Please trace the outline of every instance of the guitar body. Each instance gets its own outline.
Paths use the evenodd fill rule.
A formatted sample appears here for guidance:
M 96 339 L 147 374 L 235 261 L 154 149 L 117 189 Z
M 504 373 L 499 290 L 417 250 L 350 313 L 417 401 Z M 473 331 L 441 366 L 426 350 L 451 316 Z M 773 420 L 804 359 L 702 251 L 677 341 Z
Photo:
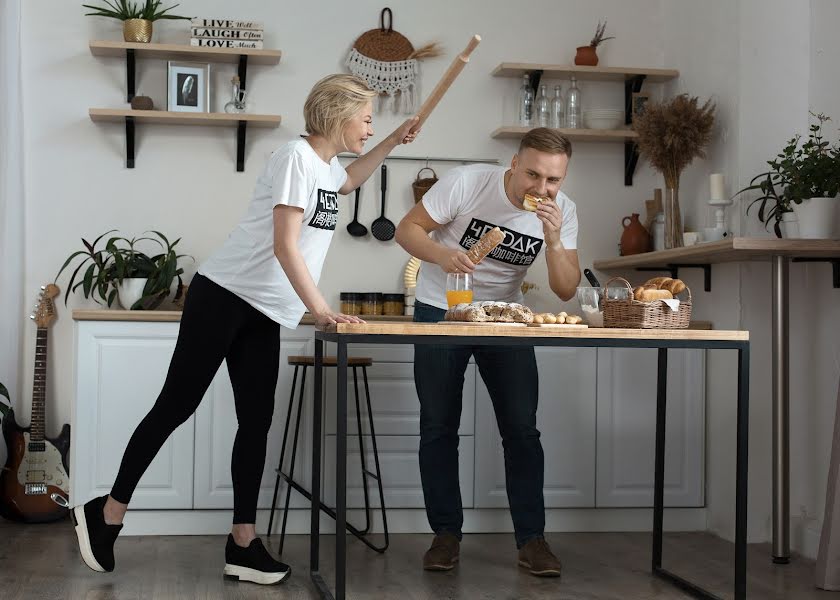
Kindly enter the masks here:
M 21 428 L 16 422 L 11 411 L 3 421 L 3 436 L 6 442 L 8 455 L 4 470 L 0 474 L 0 516 L 17 522 L 36 523 L 51 522 L 65 517 L 70 510 L 53 500 L 54 495 L 65 504 L 69 496 L 68 458 L 70 439 L 70 426 L 66 423 L 57 438 L 33 441 L 30 428 Z

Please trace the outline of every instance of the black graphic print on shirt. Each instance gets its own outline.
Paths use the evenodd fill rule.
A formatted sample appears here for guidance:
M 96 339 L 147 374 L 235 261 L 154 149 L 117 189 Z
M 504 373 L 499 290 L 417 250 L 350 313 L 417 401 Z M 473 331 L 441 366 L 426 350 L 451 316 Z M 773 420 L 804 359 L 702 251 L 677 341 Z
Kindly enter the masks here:
M 500 226 L 500 228 L 505 235 L 504 239 L 487 257 L 507 264 L 528 266 L 532 264 L 538 255 L 543 245 L 543 240 L 526 235 Z M 496 225 L 473 218 L 460 240 L 459 245 L 467 250 L 479 240 L 484 234 Z
M 308 225 L 312 227 L 328 230 L 335 230 L 337 221 L 338 205 L 337 192 L 318 189 L 318 202 L 314 213 Z

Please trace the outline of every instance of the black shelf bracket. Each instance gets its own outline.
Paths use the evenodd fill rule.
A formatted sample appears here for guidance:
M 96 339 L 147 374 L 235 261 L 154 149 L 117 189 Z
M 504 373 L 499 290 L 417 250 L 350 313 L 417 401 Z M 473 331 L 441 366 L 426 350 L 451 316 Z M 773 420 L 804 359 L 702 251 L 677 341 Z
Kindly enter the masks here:
M 633 186 L 633 178 L 639 157 L 638 145 L 632 139 L 625 141 L 624 175 L 625 179 L 625 186 Z M 632 125 L 632 103 L 633 93 L 641 91 L 646 75 L 637 75 L 625 80 L 625 124 L 629 126 Z
M 238 74 L 240 81 L 240 89 L 245 91 L 246 87 L 247 66 L 248 60 L 248 55 L 240 55 L 239 60 L 238 70 Z
M 791 262 L 827 262 L 832 264 L 832 282 L 833 288 L 840 288 L 840 257 L 834 258 L 800 257 L 801 258 L 794 257 Z
M 237 148 L 236 171 L 240 172 L 244 171 L 245 153 L 246 131 L 246 121 L 242 120 L 238 122 L 237 131 Z
M 664 271 L 669 272 L 671 278 L 676 279 L 678 278 L 679 269 L 694 268 L 699 268 L 703 269 L 704 275 L 704 291 L 709 292 L 711 291 L 711 264 L 692 264 L 668 263 L 667 265 L 660 267 L 637 267 L 636 271 Z
M 529 76 L 529 82 L 532 89 L 534 93 L 534 98 L 536 103 L 536 98 L 538 94 L 539 84 L 544 71 L 539 69 L 527 72 Z
M 133 169 L 135 165 L 135 118 L 130 116 L 125 118 L 126 140 L 126 168 Z
M 136 69 L 135 62 L 136 57 L 135 54 L 135 50 L 131 49 L 126 49 L 126 74 L 127 96 L 127 102 L 131 102 L 135 95 L 135 91 L 136 87 L 135 82 Z

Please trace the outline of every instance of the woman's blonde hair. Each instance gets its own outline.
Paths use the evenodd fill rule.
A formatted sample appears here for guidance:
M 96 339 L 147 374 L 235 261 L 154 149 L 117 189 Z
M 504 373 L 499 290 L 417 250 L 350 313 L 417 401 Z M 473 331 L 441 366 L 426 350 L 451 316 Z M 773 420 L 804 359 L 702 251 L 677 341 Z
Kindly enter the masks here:
M 361 78 L 347 74 L 334 74 L 323 78 L 314 85 L 308 96 L 304 106 L 305 130 L 310 134 L 320 135 L 332 141 L 340 141 L 341 132 L 345 124 L 378 94 L 371 90 Z

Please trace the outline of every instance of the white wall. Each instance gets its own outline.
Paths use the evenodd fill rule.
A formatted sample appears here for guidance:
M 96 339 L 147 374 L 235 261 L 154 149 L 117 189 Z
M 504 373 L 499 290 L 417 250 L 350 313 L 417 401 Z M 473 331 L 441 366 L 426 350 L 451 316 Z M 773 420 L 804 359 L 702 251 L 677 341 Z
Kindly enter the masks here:
M 124 168 L 124 127 L 114 124 L 93 124 L 86 115 L 89 107 L 124 107 L 125 61 L 92 56 L 87 47 L 89 39 L 122 39 L 117 22 L 85 16 L 77 4 L 35 0 L 23 4 L 23 81 L 27 204 L 26 287 L 33 299 L 38 286 L 53 279 L 66 256 L 97 235 L 113 227 L 130 236 L 153 228 L 182 239 L 181 248 L 200 262 L 224 240 L 248 203 L 255 178 L 270 150 L 303 132 L 302 104 L 312 84 L 323 75 L 344 70 L 343 62 L 353 41 L 363 32 L 377 26 L 382 4 L 366 0 L 349 5 L 337 2 L 301 4 L 293 17 L 283 5 L 245 0 L 235 10 L 220 0 L 182 2 L 177 12 L 259 19 L 267 24 L 266 46 L 282 49 L 284 57 L 277 67 L 251 66 L 247 83 L 255 112 L 281 113 L 284 121 L 278 130 L 249 130 L 245 173 L 234 172 L 234 131 L 222 128 L 137 126 L 136 169 Z M 394 6 L 394 27 L 417 46 L 436 40 L 445 46 L 446 56 L 421 64 L 421 87 L 427 93 L 474 32 L 484 37 L 467 68 L 434 113 L 415 144 L 398 149 L 401 154 L 465 157 L 490 157 L 508 163 L 516 148 L 515 141 L 494 141 L 489 134 L 500 125 L 511 123 L 518 80 L 489 76 L 500 61 L 571 62 L 576 45 L 588 43 L 598 19 L 606 16 L 617 39 L 606 42 L 601 55 L 606 64 L 664 66 L 660 39 L 649 19 L 658 19 L 658 1 L 648 0 L 628 6 L 618 0 L 583 6 L 576 2 L 532 1 L 524 7 L 505 2 L 430 2 Z M 580 250 L 582 263 L 615 254 L 622 216 L 641 209 L 654 184 L 654 176 L 642 168 L 633 187 L 623 186 L 623 146 L 619 144 L 577 144 L 565 190 L 577 203 L 581 225 Z M 349 237 L 344 226 L 351 220 L 351 197 L 347 198 L 322 277 L 322 290 L 336 304 L 340 290 L 401 291 L 406 254 L 396 243 Z M 93 305 L 76 293 L 52 330 L 49 429 L 68 420 L 73 393 L 73 328 L 70 309 Z M 387 216 L 396 222 L 414 204 L 410 184 L 423 163 L 390 162 Z M 138 93 L 151 96 L 158 107 L 165 106 L 165 63 L 153 60 L 138 60 Z M 624 86 L 582 83 L 583 94 L 601 106 L 622 107 Z M 368 226 L 379 213 L 379 174 L 363 187 L 360 220 Z M 549 291 L 544 265 L 537 266 L 529 278 L 542 288 L 529 298 L 536 307 L 560 307 Z M 212 65 L 213 106 L 224 102 L 233 65 Z M 185 42 L 186 22 L 156 23 L 155 42 Z M 376 115 L 374 126 L 379 137 L 392 130 L 404 116 Z M 32 331 L 26 331 L 24 389 L 31 385 Z M 439 176 L 451 166 L 435 164 Z
M 86 47 L 90 39 L 121 39 L 117 23 L 85 16 L 77 4 L 34 0 L 24 3 L 22 27 L 26 216 L 25 286 L 30 304 L 40 284 L 51 281 L 65 259 L 81 242 L 114 227 L 131 236 L 153 228 L 183 239 L 181 248 L 201 261 L 222 242 L 247 204 L 255 177 L 269 151 L 302 132 L 301 104 L 313 82 L 325 74 L 344 70 L 342 61 L 356 36 L 377 25 L 381 4 L 371 2 L 302 4 L 292 13 L 280 4 L 242 0 L 234 11 L 220 0 L 184 0 L 178 12 L 260 19 L 267 25 L 267 45 L 284 51 L 280 66 L 249 68 L 248 85 L 254 112 L 281 113 L 284 120 L 279 130 L 249 130 L 245 173 L 234 172 L 234 130 L 210 128 L 138 126 L 137 168 L 125 170 L 123 127 L 91 123 L 87 108 L 124 106 L 124 61 L 92 56 Z M 840 118 L 839 84 L 833 70 L 839 49 L 834 29 L 840 10 L 832 0 L 790 3 L 779 0 L 711 0 L 700 5 L 686 0 L 601 0 L 594 2 L 536 0 L 526 3 L 432 0 L 396 6 L 394 26 L 417 46 L 435 40 L 446 46 L 447 56 L 422 63 L 420 88 L 426 94 L 473 32 L 485 39 L 414 145 L 398 149 L 401 154 L 496 158 L 507 164 L 515 150 L 516 142 L 491 140 L 490 131 L 513 120 L 517 80 L 490 77 L 491 70 L 502 61 L 570 63 L 576 46 L 587 42 L 598 19 L 608 17 L 611 39 L 599 51 L 603 65 L 678 68 L 682 75 L 667 91 L 714 97 L 718 106 L 717 135 L 705 161 L 698 160 L 685 171 L 680 191 L 687 222 L 700 227 L 712 217 L 704 203 L 710 172 L 725 172 L 731 191 L 746 183 L 793 133 L 806 130 L 808 106 Z M 792 512 L 821 517 L 840 351 L 832 335 L 840 320 L 839 305 L 827 265 L 792 266 Z M 700 273 L 684 273 L 696 293 L 696 317 L 713 319 L 718 328 L 749 328 L 753 341 L 750 490 L 750 540 L 768 540 L 770 507 L 769 266 L 761 264 L 714 266 L 712 294 L 703 293 Z M 623 187 L 623 145 L 577 143 L 565 190 L 577 203 L 581 226 L 579 242 L 582 266 L 617 253 L 621 217 L 639 211 L 662 180 L 641 163 L 633 187 Z M 709 364 L 709 528 L 726 536 L 733 530 L 734 369 L 730 358 L 712 357 Z M 341 290 L 399 291 L 406 255 L 396 244 L 349 237 L 344 228 L 351 218 L 347 199 L 323 276 L 322 289 L 333 303 Z M 91 306 L 77 294 L 52 330 L 48 420 L 52 432 L 68 419 L 73 395 L 73 329 L 70 308 Z M 410 183 L 421 164 L 392 162 L 390 172 L 387 216 L 396 222 L 412 205 Z M 165 104 L 165 63 L 145 59 L 138 62 L 138 93 L 152 96 L 157 106 Z M 622 85 L 582 83 L 585 104 L 621 108 Z M 544 265 L 536 266 L 528 279 L 541 286 L 527 298 L 538 309 L 558 306 L 548 290 Z M 364 185 L 360 220 L 367 225 L 378 215 L 379 175 Z M 233 65 L 213 65 L 214 106 L 223 103 Z M 186 23 L 168 22 L 156 26 L 155 41 L 184 42 Z M 732 207 L 730 226 L 735 230 L 766 236 L 752 215 L 744 219 L 742 207 Z M 26 334 L 23 389 L 30 389 L 34 333 Z M 378 115 L 374 126 L 379 136 L 393 129 L 402 117 Z M 451 167 L 435 164 L 438 175 Z

